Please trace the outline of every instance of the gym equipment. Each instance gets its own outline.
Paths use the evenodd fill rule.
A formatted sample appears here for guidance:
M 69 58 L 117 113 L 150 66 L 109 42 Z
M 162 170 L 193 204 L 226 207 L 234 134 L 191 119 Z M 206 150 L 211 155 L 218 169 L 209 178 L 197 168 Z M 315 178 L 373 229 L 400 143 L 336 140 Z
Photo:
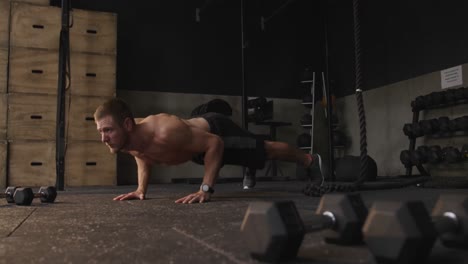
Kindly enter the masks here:
M 31 188 L 17 188 L 14 195 L 14 201 L 16 205 L 26 206 L 31 205 L 32 202 L 34 197 L 34 194 Z
M 33 196 L 36 198 L 40 198 L 40 201 L 43 203 L 53 203 L 55 200 L 57 196 L 57 191 L 55 187 L 53 186 L 42 186 L 44 187 L 40 187 L 39 191 Z
M 364 239 L 378 263 L 424 263 L 430 253 L 436 239 L 439 238 L 444 246 L 454 248 L 467 249 L 468 243 L 468 196 L 457 194 L 443 194 L 438 198 L 431 215 L 422 201 L 390 202 L 375 202 L 371 208 L 363 228 Z
M 446 159 L 446 156 L 443 149 L 437 145 L 432 146 L 419 146 L 416 150 L 412 151 L 406 150 L 401 151 L 400 156 L 400 160 L 405 167 L 417 166 L 428 163 L 432 164 L 436 164 Z M 451 153 L 453 152 L 448 150 L 444 150 L 449 152 L 450 155 L 454 155 Z
M 437 237 L 436 230 L 432 224 L 430 215 L 422 201 L 390 202 L 392 201 L 377 201 L 372 205 L 362 230 L 366 244 L 378 263 L 397 263 L 401 264 L 424 263 Z
M 423 136 L 423 131 L 419 123 L 406 123 L 408 124 L 404 124 L 403 129 L 404 134 L 409 137 L 412 138 L 416 138 L 422 136 Z
M 307 95 L 303 97 L 302 102 L 303 105 L 308 108 L 312 108 L 313 104 L 313 98 L 312 94 L 307 94 Z
M 423 120 L 419 122 L 419 124 L 422 130 L 424 135 L 431 135 L 436 133 L 439 131 L 440 125 L 438 119 L 430 119 L 428 120 Z
M 459 194 L 442 194 L 438 199 L 432 211 L 432 217 L 434 221 L 436 230 L 439 234 L 439 238 L 444 246 L 452 248 L 468 249 L 468 196 Z
M 457 131 L 461 131 L 468 130 L 468 116 L 463 116 L 450 120 L 449 123 L 449 127 L 450 131 L 454 132 Z
M 52 186 L 46 186 L 44 187 L 40 187 L 38 193 L 33 193 L 32 189 L 30 188 L 18 188 L 15 194 L 14 200 L 17 205 L 30 205 L 32 202 L 34 198 L 40 198 L 41 202 L 44 203 L 52 203 L 55 201 L 57 194 L 56 188 Z
M 315 217 L 304 224 L 300 217 L 295 205 L 293 201 L 265 202 L 260 202 L 252 203 L 247 210 L 241 226 L 241 230 L 252 257 L 262 261 L 277 262 L 283 260 L 287 260 L 295 257 L 301 244 L 306 232 L 311 232 L 323 230 L 322 235 L 327 243 L 344 244 L 357 244 L 362 242 L 362 234 L 361 229 L 367 214 L 367 210 L 361 198 L 358 194 L 328 194 L 323 196 L 317 209 Z
M 31 201 L 34 199 L 29 197 L 34 195 L 33 194 L 31 188 L 26 188 L 8 187 L 2 197 L 5 197 L 8 203 L 15 203 L 18 205 L 29 205 L 33 202 Z
M 427 152 L 424 152 L 426 151 L 422 149 L 420 150 L 416 150 L 412 151 L 406 150 L 401 151 L 400 156 L 400 160 L 405 167 L 418 166 L 427 163 L 428 159 L 427 158 Z
M 413 164 L 411 160 L 411 152 L 408 150 L 402 150 L 400 154 L 400 160 L 405 167 L 411 167 Z
M 206 113 L 211 112 L 219 113 L 228 116 L 232 116 L 232 109 L 228 102 L 225 101 L 221 99 L 213 99 L 206 103 L 200 105 L 193 109 L 191 113 L 191 117 L 194 117 L 199 116 Z
M 445 162 L 450 163 L 456 163 L 461 161 L 462 159 L 462 155 L 459 149 L 454 147 L 449 146 L 442 149 L 442 154 L 443 158 L 442 158 Z
M 439 124 L 439 131 L 443 133 L 451 132 L 450 131 L 450 126 L 449 128 L 450 120 L 448 117 L 444 116 L 438 118 Z
M 440 163 L 443 159 L 442 148 L 438 145 L 434 145 L 429 147 L 430 151 L 428 153 L 428 157 L 427 155 L 428 161 L 429 163 L 434 164 Z
M 247 104 L 247 110 L 248 114 L 247 119 L 248 122 L 262 122 L 273 118 L 273 101 L 267 101 L 267 99 L 263 97 L 259 97 L 257 98 L 248 100 L 246 106 Z
M 7 187 L 4 193 L 0 193 L 0 197 L 2 198 L 6 198 L 7 202 L 10 203 L 14 203 L 14 196 L 16 189 L 16 187 Z
M 428 107 L 431 106 L 432 102 L 427 102 L 426 104 L 425 97 L 421 96 L 417 96 L 414 101 L 411 102 L 411 106 L 413 110 L 414 111 L 418 111 Z M 427 100 L 430 98 L 426 99 Z M 427 103 L 427 107 L 426 105 Z

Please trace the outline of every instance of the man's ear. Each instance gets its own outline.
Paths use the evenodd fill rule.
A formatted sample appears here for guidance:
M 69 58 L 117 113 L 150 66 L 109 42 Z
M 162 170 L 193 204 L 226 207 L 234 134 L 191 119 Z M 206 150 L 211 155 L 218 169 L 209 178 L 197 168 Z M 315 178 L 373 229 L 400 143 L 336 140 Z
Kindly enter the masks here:
M 131 118 L 128 117 L 124 119 L 124 123 L 123 124 L 124 128 L 128 131 L 132 131 L 134 127 L 134 124 Z

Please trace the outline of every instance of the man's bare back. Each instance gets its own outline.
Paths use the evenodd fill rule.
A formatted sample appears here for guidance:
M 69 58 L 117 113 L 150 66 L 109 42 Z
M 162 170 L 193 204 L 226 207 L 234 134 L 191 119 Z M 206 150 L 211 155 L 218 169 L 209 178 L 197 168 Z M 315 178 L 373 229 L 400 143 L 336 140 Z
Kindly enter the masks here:
M 208 132 L 210 130 L 208 122 L 202 118 L 182 119 L 174 115 L 163 113 L 162 114 L 152 115 L 142 119 L 137 119 L 136 132 L 144 138 L 143 142 L 144 146 L 139 151 L 133 150 L 128 151 L 129 154 L 142 160 L 151 165 L 159 164 L 162 165 L 177 165 L 191 160 L 194 155 L 199 154 L 186 148 L 193 140 L 194 130 Z

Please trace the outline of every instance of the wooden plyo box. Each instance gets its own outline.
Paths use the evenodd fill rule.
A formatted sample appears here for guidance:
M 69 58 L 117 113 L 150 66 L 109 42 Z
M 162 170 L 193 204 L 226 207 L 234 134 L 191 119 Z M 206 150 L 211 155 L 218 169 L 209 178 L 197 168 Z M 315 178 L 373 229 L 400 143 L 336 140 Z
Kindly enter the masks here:
M 0 93 L 0 141 L 5 140 L 6 140 L 7 120 L 7 94 L 4 94 Z
M 93 115 L 97 107 L 109 98 L 97 97 L 93 97 L 73 96 L 70 101 L 70 109 L 68 121 L 69 125 L 68 127 L 69 129 L 67 134 L 70 141 L 78 140 L 87 141 L 100 141 L 100 135 L 97 130 Z
M 9 91 L 9 93 L 28 93 L 57 94 L 58 76 L 58 52 L 56 51 L 13 47 L 10 51 Z M 116 79 L 116 60 L 115 55 L 93 55 L 81 53 L 71 53 L 70 58 L 71 78 L 70 93 L 74 95 L 108 96 L 111 97 L 115 95 Z
M 57 100 L 56 96 L 33 94 L 9 94 L 8 98 L 9 104 L 9 110 L 7 124 L 7 135 L 9 140 L 55 140 L 56 128 L 56 110 Z
M 61 9 L 56 7 L 32 5 L 21 3 L 12 3 L 11 12 L 11 21 L 10 44 L 12 46 L 58 50 L 59 46 L 59 35 L 61 28 Z M 70 29 L 70 48 L 72 52 L 84 52 L 110 54 L 116 54 L 117 24 L 117 14 L 74 9 L 71 13 L 71 18 L 74 24 Z
M 6 177 L 7 169 L 6 171 L 7 161 L 7 141 L 4 141 L 0 140 L 0 188 L 2 189 L 6 188 L 6 181 L 7 181 Z
M 55 152 L 55 142 L 51 141 L 14 141 L 9 143 L 9 152 L 8 158 L 9 168 L 8 179 L 9 185 L 22 186 L 32 186 L 55 185 L 56 177 Z
M 74 141 L 68 143 L 65 161 L 65 181 L 67 186 L 97 186 L 116 185 L 116 155 L 110 153 L 108 148 L 102 142 L 82 142 Z
M 116 155 L 110 153 L 107 147 L 102 142 L 72 142 L 67 144 L 65 159 L 65 180 L 66 186 L 103 186 L 116 184 Z M 55 141 L 12 141 L 9 145 L 9 173 L 8 180 L 10 185 L 23 186 L 31 186 L 54 185 L 56 181 Z M 1 145 L 0 143 L 0 159 L 1 157 Z
M 8 49 L 6 48 L 1 48 L 0 46 L 0 93 L 6 93 L 7 91 L 7 75 L 8 57 Z
M 27 3 L 37 5 L 49 6 L 50 4 L 50 0 L 11 0 L 12 2 Z
M 0 48 L 4 48 L 8 47 L 9 43 L 9 28 L 10 8 L 10 1 L 8 0 L 0 0 Z
M 117 15 L 114 13 L 99 12 L 75 9 L 73 11 L 73 17 L 76 23 L 70 30 L 70 45 L 72 51 L 89 52 L 108 54 L 117 54 Z

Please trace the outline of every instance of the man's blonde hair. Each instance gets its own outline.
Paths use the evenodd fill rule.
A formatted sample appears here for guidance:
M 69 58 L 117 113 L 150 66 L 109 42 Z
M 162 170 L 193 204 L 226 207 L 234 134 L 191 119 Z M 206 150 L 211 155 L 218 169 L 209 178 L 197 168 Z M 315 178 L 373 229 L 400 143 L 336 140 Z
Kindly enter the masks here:
M 135 124 L 134 118 L 132 113 L 128 105 L 122 99 L 116 98 L 112 98 L 107 101 L 101 105 L 97 108 L 94 114 L 94 119 L 97 121 L 101 119 L 106 116 L 112 116 L 113 120 L 119 125 L 122 126 L 126 118 L 130 118 L 133 124 Z

